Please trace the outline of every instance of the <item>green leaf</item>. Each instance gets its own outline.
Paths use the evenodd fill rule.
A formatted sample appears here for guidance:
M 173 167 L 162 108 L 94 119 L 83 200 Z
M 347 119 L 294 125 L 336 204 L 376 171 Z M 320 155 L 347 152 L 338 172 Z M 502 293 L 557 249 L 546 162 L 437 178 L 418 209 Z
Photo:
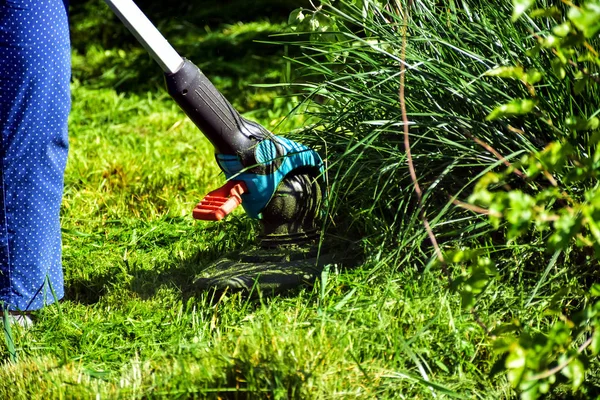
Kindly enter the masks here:
M 505 217 L 509 225 L 508 238 L 515 238 L 524 233 L 529 226 L 534 216 L 533 210 L 535 205 L 535 200 L 529 195 L 517 190 L 513 190 L 508 193 L 509 206 L 505 213 Z
M 490 210 L 489 218 L 490 224 L 495 228 L 493 229 L 498 229 L 502 221 L 503 213 L 506 207 L 504 201 L 496 201 L 489 206 L 489 212 Z
M 551 62 L 552 69 L 555 75 L 560 79 L 564 79 L 566 75 L 566 71 L 564 68 L 564 64 L 561 60 L 560 58 L 554 58 Z
M 569 158 L 573 153 L 573 147 L 568 143 L 552 142 L 541 152 L 536 154 L 538 160 L 548 172 L 553 173 L 561 172 L 565 166 Z
M 525 82 L 526 82 L 532 85 L 537 83 L 538 82 L 542 79 L 543 75 L 541 72 L 536 69 L 532 68 L 527 70 L 525 78 Z
M 512 21 L 514 22 L 518 20 L 522 15 L 524 13 L 535 3 L 535 0 L 513 0 L 513 6 Z
M 568 35 L 571 31 L 572 27 L 570 23 L 566 22 L 563 23 L 558 25 L 557 25 L 552 28 L 552 32 L 557 36 L 560 37 L 564 37 Z
M 581 94 L 585 89 L 588 85 L 589 81 L 589 77 L 585 76 L 584 77 L 576 81 L 576 82 L 573 89 L 575 94 Z
M 538 56 L 541 50 L 541 46 L 538 42 L 535 46 L 526 50 L 526 55 L 533 58 Z
M 480 271 L 476 272 L 466 282 L 472 293 L 476 295 L 481 293 L 490 280 L 488 276 Z
M 566 126 L 571 130 L 583 131 L 596 130 L 600 125 L 600 120 L 596 117 L 588 119 L 584 117 L 576 116 L 570 116 L 565 121 Z
M 491 277 L 498 276 L 499 272 L 495 265 L 494 261 L 490 258 L 481 256 L 482 257 L 477 257 L 477 267 L 481 269 L 483 273 Z
M 302 9 L 301 7 L 296 9 L 291 12 L 288 18 L 288 23 L 289 25 L 293 25 L 302 22 L 305 18 L 305 16 L 303 12 L 303 7 Z
M 575 28 L 576 27 L 571 26 L 571 33 L 561 39 L 560 44 L 562 50 L 569 58 L 576 55 L 580 52 L 574 48 L 581 46 L 585 43 L 585 38 L 582 33 Z
M 583 216 L 579 213 L 570 212 L 567 210 L 561 210 L 563 211 L 559 218 L 553 223 L 554 232 L 548 240 L 548 244 L 549 248 L 555 251 L 558 250 L 563 250 L 567 248 L 577 233 L 579 233 L 582 227 Z
M 582 362 L 578 358 L 574 358 L 562 371 L 565 376 L 571 379 L 572 387 L 574 391 L 578 389 L 584 381 L 585 377 L 585 368 Z
M 470 289 L 466 287 L 462 289 L 460 293 L 461 297 L 461 305 L 463 309 L 468 310 L 472 309 L 475 304 L 475 297 L 473 293 Z
M 522 67 L 518 66 L 502 66 L 489 70 L 484 74 L 487 76 L 494 76 L 503 78 L 507 78 L 524 79 L 525 73 Z
M 597 329 L 593 334 L 592 341 L 590 345 L 590 348 L 594 356 L 598 355 L 600 351 L 600 333 Z
M 571 7 L 568 13 L 568 17 L 575 26 L 580 30 L 581 30 L 586 38 L 593 38 L 600 30 L 600 2 L 596 0 L 597 1 L 589 1 L 584 3 L 582 7 Z
M 539 392 L 543 394 L 545 394 L 549 392 L 551 386 L 549 381 L 543 381 L 539 383 Z
M 516 369 L 524 367 L 526 364 L 526 357 L 527 353 L 523 347 L 516 345 L 512 350 L 508 357 L 507 357 L 505 365 L 507 369 Z
M 600 295 L 600 283 L 595 283 L 591 286 L 590 291 L 591 296 L 595 297 L 599 297 Z
M 536 106 L 537 102 L 536 100 L 528 99 L 515 99 L 510 102 L 506 104 L 496 107 L 485 119 L 489 121 L 497 119 L 504 117 L 519 115 L 524 115 L 532 111 L 535 106 Z
M 476 259 L 481 252 L 476 249 L 461 249 L 459 250 L 449 251 L 444 254 L 444 258 L 446 258 L 451 263 L 461 263 L 469 261 Z
M 549 35 L 544 38 L 542 43 L 543 47 L 549 48 L 553 47 L 557 47 L 560 43 L 560 41 L 556 36 L 552 35 Z
M 561 13 L 559 9 L 555 6 L 553 6 L 553 7 L 541 9 L 535 9 L 530 12 L 529 16 L 532 18 L 549 18 L 560 19 L 561 15 Z
M 503 78 L 508 78 L 517 79 L 530 84 L 534 84 L 540 81 L 543 75 L 543 74 L 536 69 L 532 68 L 526 71 L 522 67 L 518 66 L 502 66 L 487 71 L 484 75 L 487 76 L 491 76 Z
M 558 59 L 563 66 L 566 66 L 568 62 L 568 57 L 573 53 L 572 49 L 568 49 L 564 47 L 557 47 L 555 48 L 556 52 L 556 55 Z
M 539 383 L 537 382 L 532 382 L 528 381 L 522 383 L 519 388 L 520 388 L 522 392 L 521 391 L 520 399 L 523 400 L 534 400 L 538 399 L 539 395 L 538 388 L 539 390 Z
M 517 368 L 510 368 L 508 372 L 507 373 L 507 377 L 512 387 L 517 387 L 521 381 L 525 370 L 524 366 Z
M 496 336 L 503 335 L 507 333 L 512 333 L 517 332 L 521 329 L 520 328 L 517 324 L 513 323 L 503 323 L 505 324 L 501 324 L 493 329 L 490 333 L 490 335 Z
M 588 62 L 593 63 L 599 66 L 600 66 L 600 58 L 589 51 L 585 52 L 578 55 L 577 60 L 579 62 Z
M 509 351 L 515 346 L 518 346 L 518 341 L 516 337 L 512 336 L 501 336 L 496 339 L 492 342 L 493 350 L 497 353 L 503 353 L 507 356 Z M 518 325 L 518 321 L 514 323 Z
M 314 17 L 310 19 L 309 24 L 310 27 L 312 31 L 319 31 L 320 26 L 320 22 L 318 18 L 317 18 Z
M 548 337 L 556 344 L 566 347 L 572 341 L 571 334 L 571 330 L 566 323 L 562 322 L 556 322 L 552 327 L 549 333 L 548 332 Z
M 600 243 L 600 228 L 597 223 L 592 210 L 589 209 L 592 208 L 588 206 L 583 208 L 583 213 L 586 218 L 587 225 L 595 240 L 596 245 Z

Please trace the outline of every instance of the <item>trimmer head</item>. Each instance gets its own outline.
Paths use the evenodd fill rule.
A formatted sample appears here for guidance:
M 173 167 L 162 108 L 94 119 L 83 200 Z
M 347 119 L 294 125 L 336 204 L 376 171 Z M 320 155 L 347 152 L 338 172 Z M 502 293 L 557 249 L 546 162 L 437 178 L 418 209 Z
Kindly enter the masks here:
M 256 286 L 263 292 L 279 292 L 298 286 L 312 284 L 320 274 L 324 266 L 333 262 L 332 256 L 325 251 L 323 246 L 319 246 L 319 233 L 317 227 L 317 217 L 321 206 L 322 192 L 319 184 L 310 173 L 304 173 L 300 170 L 288 174 L 278 187 L 267 206 L 262 212 L 262 232 L 258 239 L 259 245 L 237 253 L 232 253 L 220 259 L 202 271 L 195 281 L 199 288 L 210 288 L 249 291 Z

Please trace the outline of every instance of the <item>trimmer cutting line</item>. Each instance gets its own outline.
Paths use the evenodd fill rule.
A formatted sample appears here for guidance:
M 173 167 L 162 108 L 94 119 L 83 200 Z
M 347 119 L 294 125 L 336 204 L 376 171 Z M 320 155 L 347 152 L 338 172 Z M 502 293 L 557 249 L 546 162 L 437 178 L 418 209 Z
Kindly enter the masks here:
M 208 194 L 194 209 L 193 216 L 197 219 L 218 221 L 224 217 L 241 203 L 249 217 L 260 219 L 262 224 L 259 246 L 244 252 L 224 257 L 201 273 L 196 282 L 201 287 L 209 287 L 250 290 L 255 283 L 264 289 L 280 290 L 314 281 L 322 267 L 332 257 L 318 256 L 316 241 L 318 234 L 316 219 L 322 201 L 322 193 L 317 179 L 323 172 L 323 162 L 315 151 L 301 144 L 273 134 L 260 125 L 242 117 L 215 87 L 196 65 L 180 56 L 132 0 L 104 0 L 163 69 L 168 92 L 214 146 L 218 164 L 228 180 L 224 186 Z

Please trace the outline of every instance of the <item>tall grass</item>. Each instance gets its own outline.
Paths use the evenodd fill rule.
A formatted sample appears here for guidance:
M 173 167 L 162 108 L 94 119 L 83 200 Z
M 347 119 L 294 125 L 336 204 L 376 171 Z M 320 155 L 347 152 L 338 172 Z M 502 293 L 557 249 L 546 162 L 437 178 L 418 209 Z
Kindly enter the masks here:
M 573 245 L 565 252 L 547 252 L 548 231 L 534 231 L 515 241 L 508 241 L 503 227 L 493 230 L 484 211 L 464 204 L 479 178 L 489 171 L 504 171 L 507 163 L 519 161 L 523 156 L 570 135 L 568 128 L 551 122 L 564 120 L 568 115 L 596 116 L 600 105 L 600 93 L 596 84 L 581 93 L 573 92 L 574 80 L 553 75 L 549 56 L 534 57 L 531 52 L 538 41 L 534 33 L 548 34 L 547 20 L 522 18 L 516 25 L 510 19 L 513 3 L 509 1 L 486 2 L 473 0 L 392 2 L 367 0 L 327 2 L 312 10 L 304 10 L 297 31 L 287 38 L 287 44 L 300 47 L 305 57 L 294 61 L 301 70 L 301 85 L 316 118 L 312 128 L 297 133 L 300 140 L 309 141 L 328 155 L 331 187 L 330 210 L 333 216 L 329 232 L 350 232 L 364 244 L 366 256 L 378 265 L 369 272 L 371 281 L 385 280 L 396 273 L 412 269 L 425 276 L 437 275 L 441 287 L 447 283 L 434 264 L 435 254 L 419 215 L 418 204 L 404 146 L 404 128 L 399 96 L 401 63 L 406 63 L 405 90 L 411 147 L 418 183 L 424 190 L 424 211 L 443 250 L 475 248 L 495 261 L 501 273 L 476 303 L 474 318 L 485 331 L 503 322 L 521 321 L 524 334 L 543 336 L 558 319 L 544 314 L 550 304 L 561 303 L 568 314 L 580 309 L 587 301 L 583 293 L 597 278 L 597 258 Z M 541 102 L 539 109 L 529 116 L 487 122 L 486 116 L 499 105 L 516 98 L 529 98 L 528 88 L 518 81 L 500 80 L 485 75 L 494 67 L 518 65 L 545 72 L 544 83 L 535 89 Z M 536 194 L 541 182 L 530 182 L 516 174 L 503 183 L 508 188 Z M 579 200 L 591 182 L 572 184 L 556 173 L 557 186 Z M 404 13 L 408 13 L 406 55 L 402 58 Z M 578 149 L 584 160 L 591 151 L 581 144 Z M 452 266 L 454 278 L 466 272 Z M 564 387 L 552 392 L 560 397 Z M 589 369 L 597 373 L 597 361 Z M 586 393 L 594 393 L 591 383 Z
M 548 76 L 543 98 L 552 105 L 553 116 L 539 115 L 535 118 L 515 118 L 508 122 L 486 121 L 485 117 L 496 106 L 527 95 L 525 87 L 518 82 L 500 81 L 483 75 L 493 67 L 525 63 L 529 66 L 549 71 L 548 60 L 530 58 L 527 52 L 535 43 L 530 32 L 544 30 L 539 21 L 525 20 L 515 25 L 509 20 L 513 4 L 508 1 L 490 2 L 469 0 L 441 2 L 423 0 L 415 1 L 409 11 L 405 86 L 412 151 L 419 183 L 424 189 L 425 210 L 436 234 L 445 249 L 468 245 L 472 240 L 493 252 L 504 249 L 502 235 L 491 233 L 486 217 L 453 205 L 454 200 L 465 201 L 478 178 L 488 171 L 504 167 L 503 162 L 489 150 L 494 149 L 506 160 L 513 161 L 557 138 L 557 128 L 547 125 L 548 116 L 558 120 L 576 106 L 589 113 L 598 102 L 598 91 L 592 91 L 576 102 L 570 97 L 564 97 L 562 88 L 572 83 Z M 296 35 L 289 43 L 302 48 L 304 57 L 293 61 L 299 66 L 304 81 L 301 86 L 308 97 L 318 122 L 298 136 L 323 150 L 329 161 L 329 178 L 334 195 L 330 205 L 333 213 L 339 215 L 336 224 L 351 228 L 372 252 L 383 243 L 398 267 L 417 266 L 421 269 L 430 262 L 433 254 L 416 211 L 413 184 L 410 178 L 403 141 L 403 125 L 399 102 L 399 83 L 402 15 L 395 2 L 360 2 L 345 1 L 325 4 L 314 13 L 321 22 L 319 34 Z M 540 239 L 533 237 L 527 245 L 532 260 L 522 259 L 521 264 L 537 270 L 537 257 L 543 250 Z M 523 183 L 516 179 L 511 185 L 522 187 Z

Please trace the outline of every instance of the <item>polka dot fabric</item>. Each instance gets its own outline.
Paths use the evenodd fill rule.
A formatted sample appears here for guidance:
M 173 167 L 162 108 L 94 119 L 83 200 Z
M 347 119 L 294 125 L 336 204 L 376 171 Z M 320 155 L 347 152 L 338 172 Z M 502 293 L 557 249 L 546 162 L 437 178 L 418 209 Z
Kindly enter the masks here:
M 10 310 L 35 310 L 53 302 L 55 298 L 62 298 L 64 292 L 61 259 L 61 240 L 59 214 L 63 188 L 63 177 L 68 148 L 67 121 L 70 105 L 70 49 L 67 10 L 67 4 L 62 0 L 0 0 L 0 203 L 0 299 Z

